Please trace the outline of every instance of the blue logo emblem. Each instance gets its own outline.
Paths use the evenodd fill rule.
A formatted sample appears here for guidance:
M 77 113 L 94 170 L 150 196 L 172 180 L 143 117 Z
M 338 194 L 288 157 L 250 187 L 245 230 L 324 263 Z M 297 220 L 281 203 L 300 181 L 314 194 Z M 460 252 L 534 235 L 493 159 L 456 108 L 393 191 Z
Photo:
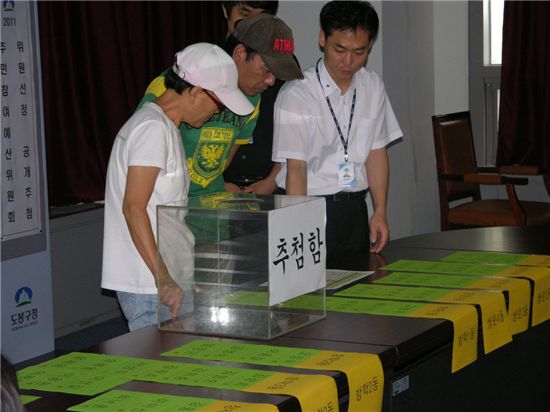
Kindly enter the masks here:
M 3 0 L 2 2 L 3 6 L 3 11 L 13 11 L 15 7 L 15 1 L 12 0 L 12 1 Z
M 18 307 L 32 303 L 32 297 L 33 293 L 31 289 L 28 287 L 21 287 L 15 294 L 15 300 L 17 304 L 16 307 Z

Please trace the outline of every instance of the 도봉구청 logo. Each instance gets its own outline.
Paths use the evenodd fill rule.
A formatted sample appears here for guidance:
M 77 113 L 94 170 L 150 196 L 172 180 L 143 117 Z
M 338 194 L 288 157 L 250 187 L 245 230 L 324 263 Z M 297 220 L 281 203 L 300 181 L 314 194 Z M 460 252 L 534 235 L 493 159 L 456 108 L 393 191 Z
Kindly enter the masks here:
M 27 286 L 23 286 L 16 291 L 14 298 L 16 304 L 16 308 L 25 307 L 17 310 L 10 314 L 11 324 L 11 331 L 14 331 L 22 329 L 38 324 L 39 316 L 39 308 L 32 305 L 33 293 L 32 289 Z
M 3 11 L 13 11 L 15 8 L 15 1 L 13 0 L 3 0 L 2 3 L 2 7 Z
M 16 307 L 18 307 L 32 303 L 32 297 L 33 293 L 31 289 L 28 287 L 24 286 L 17 290 L 16 294 L 15 292 L 15 297 Z
M 23 286 L 16 291 L 14 297 L 16 308 L 25 307 L 17 310 L 10 314 L 11 324 L 11 332 L 22 329 L 38 324 L 39 316 L 39 308 L 32 305 L 33 292 L 31 288 L 27 286 Z

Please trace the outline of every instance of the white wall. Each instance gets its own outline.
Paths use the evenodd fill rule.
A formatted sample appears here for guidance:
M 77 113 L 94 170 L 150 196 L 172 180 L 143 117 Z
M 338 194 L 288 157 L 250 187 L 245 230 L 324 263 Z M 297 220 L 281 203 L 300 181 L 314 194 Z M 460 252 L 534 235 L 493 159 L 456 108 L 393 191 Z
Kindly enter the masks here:
M 468 7 L 466 1 L 439 1 L 433 3 L 434 55 L 435 106 L 438 114 L 444 114 L 459 111 L 469 110 L 468 77 Z
M 389 95 L 405 135 L 403 142 L 390 150 L 391 171 L 389 218 L 394 238 L 439 230 L 439 205 L 431 115 L 464 110 L 468 108 L 468 28 L 467 2 L 383 2 L 384 17 L 383 22 L 384 48 L 383 53 L 384 69 L 383 73 Z
M 389 198 L 388 216 L 393 238 L 439 230 L 439 205 L 431 120 L 432 115 L 464 110 L 468 109 L 468 5 L 466 1 L 413 2 L 403 1 L 378 1 L 373 3 L 381 19 L 381 30 L 367 66 L 383 75 L 389 97 L 404 134 L 403 140 L 391 146 L 389 150 L 391 172 Z M 296 45 L 296 54 L 303 68 L 311 66 L 321 56 L 318 48 L 319 12 L 325 2 L 311 1 L 281 1 L 278 15 L 293 29 Z
M 295 54 L 299 61 L 303 70 L 313 65 L 321 55 L 318 44 L 319 32 L 319 14 L 322 7 L 325 3 L 324 1 L 290 1 L 280 1 L 277 16 L 281 18 L 293 31 L 295 42 Z

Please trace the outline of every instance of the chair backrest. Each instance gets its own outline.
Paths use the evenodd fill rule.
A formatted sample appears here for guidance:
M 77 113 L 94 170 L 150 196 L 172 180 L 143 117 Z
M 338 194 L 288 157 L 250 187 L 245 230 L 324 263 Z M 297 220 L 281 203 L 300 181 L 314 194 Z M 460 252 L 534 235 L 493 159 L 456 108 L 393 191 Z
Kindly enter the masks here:
M 477 168 L 471 123 L 469 111 L 433 116 L 432 121 L 438 176 L 442 174 L 463 174 L 476 172 Z M 448 202 L 455 200 L 472 197 L 476 200 L 480 199 L 479 185 L 460 182 L 449 182 L 438 178 L 440 197 L 440 202 L 448 204 Z

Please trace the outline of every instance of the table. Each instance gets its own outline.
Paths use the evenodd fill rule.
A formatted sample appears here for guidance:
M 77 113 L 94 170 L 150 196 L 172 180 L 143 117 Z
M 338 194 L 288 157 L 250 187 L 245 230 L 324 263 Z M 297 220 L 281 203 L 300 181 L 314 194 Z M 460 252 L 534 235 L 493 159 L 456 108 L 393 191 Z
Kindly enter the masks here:
M 453 335 L 452 324 L 445 320 L 350 314 L 329 312 L 326 320 L 312 324 L 269 342 L 274 345 L 331 350 L 374 353 L 379 355 L 383 365 L 385 378 L 383 411 L 463 411 L 468 410 L 491 411 L 547 411 L 548 407 L 546 392 L 550 386 L 550 320 L 515 336 L 512 342 L 485 356 L 481 354 L 475 363 L 453 374 L 449 373 Z M 354 262 L 355 269 L 375 269 L 399 259 L 437 260 L 455 250 L 490 251 L 550 254 L 550 225 L 534 227 L 480 228 L 421 235 L 391 241 L 381 256 L 371 256 L 363 262 Z M 91 348 L 91 352 L 157 359 L 161 359 L 160 353 L 202 337 L 178 333 L 160 332 L 153 326 L 109 340 Z M 268 402 L 277 405 L 281 412 L 300 410 L 297 399 L 287 396 L 261 395 L 241 392 L 136 382 L 131 382 L 119 388 L 162 393 L 254 402 Z M 29 390 L 28 394 L 38 394 L 44 397 L 28 405 L 28 411 L 57 411 L 89 398 L 82 396 L 40 393 Z M 341 372 L 325 372 L 336 380 L 341 410 L 346 410 L 348 401 L 347 380 Z M 238 365 L 258 369 L 279 370 L 272 367 Z M 378 271 L 373 278 L 385 277 L 386 272 Z M 220 362 L 203 362 L 207 364 L 225 364 Z
M 523 333 L 515 336 L 513 342 L 485 356 L 480 356 L 475 363 L 454 374 L 441 374 L 445 350 L 440 349 L 411 365 L 396 370 L 394 381 L 409 374 L 411 382 L 415 380 L 423 386 L 390 399 L 391 405 L 384 405 L 391 410 L 456 411 L 548 411 L 548 400 L 546 393 L 550 387 L 550 320 Z M 384 253 L 384 257 L 390 262 L 400 259 L 437 260 L 457 250 L 539 254 L 550 255 L 550 225 L 523 227 L 498 227 L 465 229 L 419 235 L 391 241 Z

